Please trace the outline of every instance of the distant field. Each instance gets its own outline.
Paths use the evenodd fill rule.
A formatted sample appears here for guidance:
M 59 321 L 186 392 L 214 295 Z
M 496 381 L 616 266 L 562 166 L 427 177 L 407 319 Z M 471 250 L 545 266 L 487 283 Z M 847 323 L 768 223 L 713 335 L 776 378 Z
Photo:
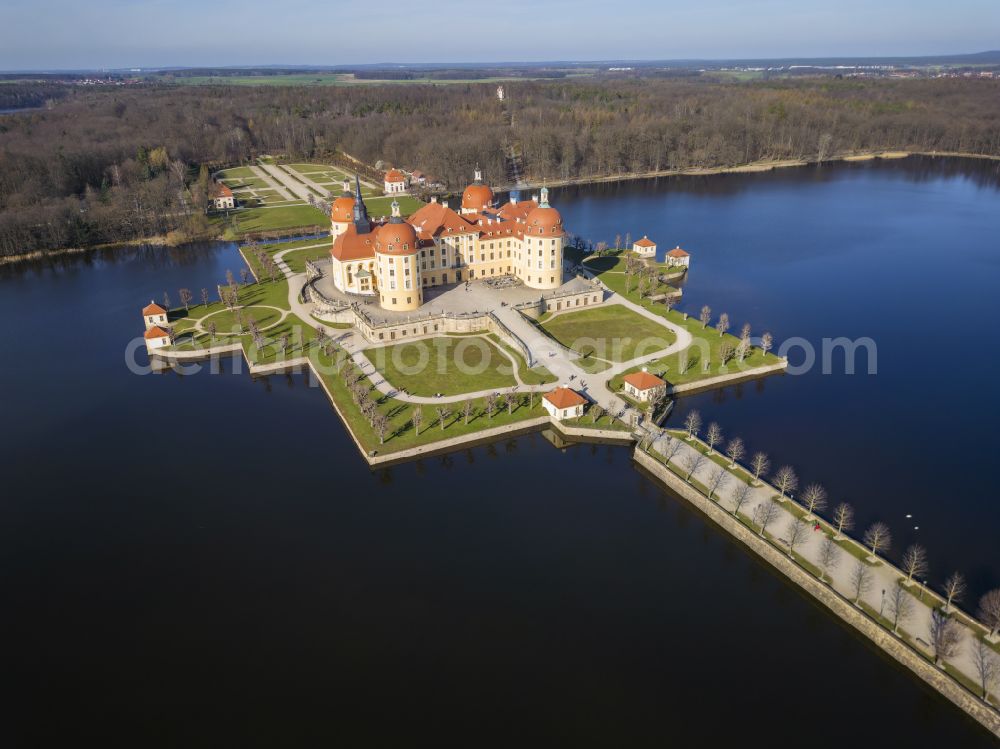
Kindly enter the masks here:
M 353 74 L 339 73 L 313 73 L 263 76 L 197 76 L 169 78 L 163 77 L 159 80 L 169 80 L 178 85 L 221 85 L 244 86 L 316 86 L 403 85 L 445 85 L 479 83 L 493 83 L 515 81 L 541 80 L 541 78 L 521 77 L 496 77 L 476 79 L 441 79 L 423 78 L 408 80 L 382 79 L 356 79 Z M 582 77 L 578 74 L 571 77 Z

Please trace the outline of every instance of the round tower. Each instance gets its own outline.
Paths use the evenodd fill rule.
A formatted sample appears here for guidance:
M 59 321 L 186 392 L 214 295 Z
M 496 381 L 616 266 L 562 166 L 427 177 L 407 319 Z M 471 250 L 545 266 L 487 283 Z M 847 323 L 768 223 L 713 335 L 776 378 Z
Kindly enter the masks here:
M 331 236 L 335 238 L 344 232 L 353 220 L 353 216 L 355 201 L 350 189 L 350 183 L 348 179 L 343 180 L 343 193 L 332 202 L 330 215 L 331 219 Z
M 528 213 L 525 221 L 523 238 L 524 260 L 524 282 L 528 287 L 540 289 L 553 289 L 562 285 L 563 251 L 565 233 L 560 213 L 548 204 L 548 189 L 543 187 L 541 191 L 539 204 Z
M 422 303 L 422 280 L 418 258 L 419 242 L 415 229 L 401 218 L 399 203 L 394 200 L 392 204 L 392 215 L 388 223 L 377 229 L 375 241 L 375 255 L 380 305 L 385 309 L 395 311 L 409 311 L 418 309 Z

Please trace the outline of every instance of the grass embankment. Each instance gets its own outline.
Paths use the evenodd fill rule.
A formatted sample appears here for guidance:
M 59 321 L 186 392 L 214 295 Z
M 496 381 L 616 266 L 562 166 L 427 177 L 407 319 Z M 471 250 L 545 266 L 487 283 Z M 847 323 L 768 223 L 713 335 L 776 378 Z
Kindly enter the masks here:
M 623 362 L 664 349 L 676 342 L 676 335 L 670 330 L 620 305 L 612 305 L 558 314 L 539 322 L 543 330 L 564 346 L 580 353 L 585 357 Z
M 516 385 L 510 361 L 492 342 L 482 336 L 460 338 L 442 336 L 367 349 L 364 353 L 383 377 L 396 388 L 401 388 L 413 395 L 429 396 L 437 394 L 454 395 L 491 389 L 502 390 Z

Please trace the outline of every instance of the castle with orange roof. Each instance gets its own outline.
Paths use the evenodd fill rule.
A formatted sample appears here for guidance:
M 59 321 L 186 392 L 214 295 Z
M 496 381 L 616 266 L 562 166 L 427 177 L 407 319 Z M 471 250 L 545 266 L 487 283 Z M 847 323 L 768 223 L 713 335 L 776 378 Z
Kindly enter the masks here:
M 394 200 L 391 217 L 380 223 L 368 216 L 357 177 L 353 196 L 346 182 L 344 194 L 333 201 L 331 208 L 331 268 L 333 284 L 342 292 L 376 297 L 382 308 L 394 311 L 417 310 L 424 302 L 424 288 L 506 276 L 518 278 L 526 287 L 542 290 L 556 289 L 563 284 L 563 252 L 565 233 L 560 213 L 548 203 L 548 190 L 543 187 L 538 198 L 521 202 L 514 193 L 507 203 L 497 207 L 493 191 L 482 179 L 482 173 L 477 168 L 474 181 L 464 190 L 458 212 L 445 202 L 432 201 L 404 220 Z

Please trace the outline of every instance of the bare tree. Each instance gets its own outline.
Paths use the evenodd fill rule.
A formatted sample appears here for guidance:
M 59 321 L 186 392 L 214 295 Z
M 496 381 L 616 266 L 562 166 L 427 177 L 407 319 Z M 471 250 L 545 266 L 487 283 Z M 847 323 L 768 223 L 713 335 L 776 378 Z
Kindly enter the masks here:
M 384 444 L 385 440 L 385 436 L 389 425 L 389 420 L 385 413 L 377 412 L 373 418 L 373 425 L 380 439 L 380 444 Z
M 738 437 L 731 439 L 726 448 L 726 454 L 730 461 L 730 468 L 735 468 L 737 462 L 742 459 L 745 454 L 745 448 L 742 439 Z
M 752 492 L 750 485 L 743 482 L 739 482 L 736 489 L 733 494 L 733 502 L 734 506 L 732 512 L 734 516 L 738 517 L 739 511 L 748 500 Z
M 773 478 L 775 487 L 779 489 L 781 499 L 783 500 L 788 492 L 794 491 L 797 487 L 798 483 L 798 479 L 794 471 L 791 467 L 786 465 L 779 468 Z
M 936 665 L 943 668 L 943 662 L 956 656 L 960 649 L 963 637 L 963 631 L 959 624 L 938 608 L 931 612 L 930 635 L 931 647 Z
M 289 346 L 290 340 L 288 333 L 283 333 L 279 338 L 278 344 L 280 353 L 284 356 L 287 351 Z
M 498 403 L 498 393 L 490 393 L 485 399 L 487 416 L 489 420 L 492 420 L 495 409 L 496 410 Z
M 693 439 L 697 434 L 701 427 L 702 423 L 700 413 L 696 410 L 692 410 L 685 416 L 684 425 L 689 440 Z
M 227 269 L 225 273 L 226 282 L 227 286 L 232 287 L 235 285 L 235 279 L 233 274 L 231 270 Z
M 696 451 L 688 454 L 685 459 L 685 467 L 687 470 L 687 474 L 685 480 L 689 482 L 692 476 L 700 467 L 706 459 L 702 453 Z
M 746 321 L 741 328 L 740 337 L 741 341 L 745 341 L 749 342 L 751 335 L 751 325 Z
M 843 502 L 838 504 L 833 513 L 834 521 L 837 531 L 837 539 L 843 538 L 844 532 L 852 529 L 854 524 L 854 517 L 853 508 L 847 503 Z
M 592 418 L 592 422 L 596 424 L 596 423 L 604 414 L 604 408 L 595 402 L 590 409 L 590 413 Z
M 164 304 L 164 308 L 169 311 L 171 307 L 171 304 L 169 294 L 166 292 L 164 292 L 163 299 Z
M 877 557 L 878 553 L 888 550 L 891 544 L 891 535 L 888 526 L 884 523 L 879 521 L 872 524 L 865 532 L 863 539 L 864 545 L 869 548 L 870 552 L 869 560 L 874 561 Z
M 709 447 L 709 455 L 714 454 L 714 447 L 722 441 L 723 437 L 721 427 L 715 422 L 711 422 L 707 430 L 705 440 Z
M 210 343 L 214 344 L 215 339 L 217 330 L 217 326 L 214 321 L 210 321 L 207 325 L 206 328 L 210 338 Z
M 414 426 L 416 436 L 419 436 L 420 432 L 420 428 L 423 420 L 423 413 L 422 408 L 418 407 L 413 411 L 411 419 Z
M 249 276 L 249 271 L 246 267 L 240 269 L 241 285 L 245 286 L 248 284 Z
M 918 544 L 913 544 L 906 549 L 902 557 L 902 569 L 907 574 L 906 583 L 908 584 L 913 581 L 914 577 L 918 579 L 926 575 L 928 568 L 926 550 Z
M 726 332 L 730 327 L 730 319 L 727 313 L 722 313 L 719 318 L 717 325 L 717 330 L 718 328 L 721 338 Z
M 768 353 L 773 346 L 773 335 L 769 332 L 765 332 L 761 338 L 761 344 L 760 346 L 765 355 Z
M 446 421 L 451 414 L 451 412 L 448 406 L 443 405 L 436 407 L 436 409 L 440 425 L 442 431 L 444 431 L 446 425 Z
M 945 582 L 944 587 L 946 598 L 946 604 L 944 608 L 946 612 L 950 611 L 953 602 L 960 601 L 964 595 L 966 590 L 966 583 L 963 575 L 956 571 L 949 576 Z
M 872 573 L 868 565 L 864 560 L 858 559 L 851 571 L 850 582 L 854 597 L 854 604 L 860 608 L 860 600 L 863 594 L 870 590 L 871 584 Z
M 826 508 L 826 491 L 820 484 L 813 483 L 806 486 L 801 496 L 801 500 L 807 511 L 806 520 L 812 520 L 815 513 L 820 512 Z
M 742 363 L 749 357 L 752 352 L 752 346 L 749 340 L 744 338 L 740 340 L 735 350 L 735 354 L 738 360 Z
M 841 558 L 841 551 L 839 547 L 831 536 L 824 535 L 823 541 L 821 543 L 819 555 L 819 564 L 821 572 L 820 581 L 823 582 L 829 570 L 833 569 L 837 567 Z
M 767 526 L 777 518 L 781 511 L 777 503 L 773 499 L 768 498 L 756 506 L 753 512 L 753 521 L 755 525 L 759 526 L 759 536 L 764 537 Z
M 892 632 L 898 636 L 898 632 L 899 626 L 905 622 L 912 613 L 915 605 L 912 597 L 902 585 L 896 584 L 892 586 L 888 601 L 888 614 L 893 626 Z
M 701 309 L 699 318 L 703 326 L 703 328 L 707 327 L 708 322 L 710 321 L 712 312 L 710 307 L 706 305 L 701 308 Z
M 469 424 L 471 417 L 474 411 L 474 407 L 471 400 L 467 400 L 463 405 L 462 411 L 465 425 Z
M 209 293 L 207 288 L 201 288 L 201 297 L 202 305 L 207 308 L 209 304 Z
M 508 415 L 512 417 L 513 408 L 517 401 L 517 397 L 516 393 L 512 390 L 506 397 L 506 403 L 508 411 Z
M 770 464 L 768 457 L 764 452 L 756 452 L 751 460 L 751 465 L 753 473 L 754 484 L 759 485 L 760 483 L 760 476 L 769 470 Z
M 972 653 L 972 661 L 978 677 L 982 699 L 988 703 L 990 690 L 994 689 L 1000 676 L 1000 662 L 991 647 L 981 638 L 976 638 Z
M 709 491 L 708 498 L 710 499 L 728 483 L 729 478 L 729 474 L 723 467 L 719 466 L 712 473 L 709 480 Z
M 1000 628 L 1000 589 L 993 589 L 982 596 L 979 602 L 979 619 L 990 629 L 989 636 L 990 640 L 994 641 Z
M 182 305 L 185 309 L 185 313 L 188 314 L 190 310 L 190 304 L 193 299 L 193 295 L 191 291 L 186 288 L 179 289 L 179 298 Z
M 668 436 L 667 442 L 661 451 L 665 459 L 665 463 L 669 463 L 683 447 L 683 443 L 681 440 Z
M 808 537 L 810 530 L 810 526 L 805 522 L 793 516 L 789 521 L 786 532 L 788 537 L 788 554 L 789 558 L 793 558 L 794 548 L 801 543 Z

